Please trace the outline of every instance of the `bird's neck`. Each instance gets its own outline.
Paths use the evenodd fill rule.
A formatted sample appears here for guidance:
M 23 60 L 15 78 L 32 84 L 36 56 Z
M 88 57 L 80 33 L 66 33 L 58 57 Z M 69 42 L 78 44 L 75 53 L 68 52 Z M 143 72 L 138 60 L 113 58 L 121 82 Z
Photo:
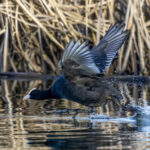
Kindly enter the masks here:
M 52 98 L 51 95 L 51 90 L 49 89 L 47 90 L 39 90 L 39 98 L 37 99 L 42 100 L 43 100 L 47 99 Z
M 39 90 L 39 95 L 38 100 L 43 100 L 48 99 L 52 98 L 50 99 L 55 98 L 60 98 L 59 95 L 57 95 L 56 91 L 54 91 L 58 89 L 55 89 L 51 87 L 52 88 L 50 88 L 46 90 Z

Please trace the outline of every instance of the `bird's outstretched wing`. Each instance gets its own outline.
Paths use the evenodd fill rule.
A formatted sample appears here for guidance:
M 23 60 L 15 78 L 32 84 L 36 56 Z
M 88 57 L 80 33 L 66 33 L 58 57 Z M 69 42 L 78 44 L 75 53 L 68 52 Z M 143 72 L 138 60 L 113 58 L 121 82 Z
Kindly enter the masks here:
M 129 31 L 124 31 L 124 24 L 117 24 L 117 23 L 115 24 L 109 28 L 105 35 L 101 40 L 98 45 L 92 48 L 91 53 L 94 61 L 96 65 L 99 69 L 100 73 L 102 73 L 107 69 L 105 68 L 109 67 L 114 57 L 119 49 L 127 38 L 129 33 Z
M 72 78 L 75 76 L 80 76 L 85 75 L 89 76 L 90 75 L 95 76 L 95 75 L 103 73 L 108 66 L 110 65 L 112 60 L 116 54 L 118 50 L 126 39 L 128 35 L 128 31 L 122 31 L 124 30 L 124 26 L 123 24 L 119 25 L 117 24 L 113 24 L 115 25 L 111 26 L 105 35 L 102 39 L 97 46 L 93 47 L 92 50 L 89 50 L 89 47 L 86 42 L 81 43 L 80 40 L 76 42 L 72 39 L 68 45 L 66 45 L 63 55 L 60 61 L 59 62 L 59 66 L 63 72 L 64 75 L 68 77 Z
M 62 57 L 60 61 L 59 62 L 59 66 L 65 75 L 68 74 L 72 75 L 70 76 L 79 75 L 83 75 L 99 74 L 100 72 L 98 68 L 94 62 L 93 58 L 90 51 L 89 52 L 89 47 L 86 42 L 80 44 L 80 40 L 75 43 L 74 39 L 73 38 L 67 46 L 66 46 Z

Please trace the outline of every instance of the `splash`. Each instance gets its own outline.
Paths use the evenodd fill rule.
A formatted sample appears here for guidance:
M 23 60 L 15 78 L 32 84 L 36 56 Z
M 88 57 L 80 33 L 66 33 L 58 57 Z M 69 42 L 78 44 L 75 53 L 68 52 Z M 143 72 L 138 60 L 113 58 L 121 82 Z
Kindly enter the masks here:
M 144 101 L 143 112 L 143 114 L 150 116 L 150 107 L 147 102 L 148 101 Z
M 128 117 L 120 117 L 122 118 L 118 117 L 110 117 L 106 115 L 102 114 L 98 114 L 92 113 L 94 114 L 91 114 L 89 118 L 92 123 L 101 122 L 108 122 L 123 123 L 128 123 L 135 124 L 136 122 L 135 117 L 134 116 Z

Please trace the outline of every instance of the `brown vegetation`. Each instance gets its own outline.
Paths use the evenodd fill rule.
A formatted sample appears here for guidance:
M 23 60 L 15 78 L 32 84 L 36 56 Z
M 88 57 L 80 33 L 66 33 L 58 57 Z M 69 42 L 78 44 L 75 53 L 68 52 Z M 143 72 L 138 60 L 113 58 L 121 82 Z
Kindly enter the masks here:
M 150 75 L 150 43 L 150 0 L 83 0 L 85 1 L 77 0 L 35 0 L 37 1 L 29 0 L 3 0 L 0 5 L 0 63 L 1 72 L 11 71 L 14 72 L 29 72 L 52 73 L 56 73 L 57 63 L 61 56 L 62 51 L 66 43 L 73 37 L 77 40 L 77 39 L 81 38 L 89 41 L 89 43 L 95 44 L 99 42 L 99 40 L 105 33 L 108 30 L 109 26 L 115 22 L 125 22 L 126 26 L 125 28 L 131 30 L 128 42 L 122 47 L 117 58 L 107 72 L 108 73 L 118 73 L 139 74 Z

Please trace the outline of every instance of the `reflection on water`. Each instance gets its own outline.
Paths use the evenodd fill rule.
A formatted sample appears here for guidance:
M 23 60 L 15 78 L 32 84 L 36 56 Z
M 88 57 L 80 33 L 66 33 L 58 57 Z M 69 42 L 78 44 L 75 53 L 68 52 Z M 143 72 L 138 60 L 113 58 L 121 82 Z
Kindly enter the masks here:
M 140 113 L 126 112 L 121 109 L 117 110 L 115 108 L 111 103 L 106 105 L 102 108 L 96 108 L 96 114 L 90 114 L 87 107 L 71 101 L 63 100 L 29 101 L 31 100 L 22 101 L 22 97 L 27 93 L 29 89 L 36 87 L 40 89 L 45 88 L 50 85 L 51 81 L 44 81 L 36 80 L 32 81 L 22 80 L 1 80 L 1 87 L 0 91 L 1 95 L 0 99 L 0 149 L 9 148 L 15 149 L 17 148 L 24 149 L 22 148 L 39 149 L 89 149 L 91 150 L 96 149 L 150 149 L 150 112 L 149 101 L 150 97 L 149 92 L 150 88 L 149 85 L 145 85 L 132 83 L 119 82 L 118 85 L 124 98 L 124 102 L 129 101 L 133 106 L 137 106 L 142 109 Z M 76 118 L 72 119 L 73 115 L 78 108 L 79 113 Z

